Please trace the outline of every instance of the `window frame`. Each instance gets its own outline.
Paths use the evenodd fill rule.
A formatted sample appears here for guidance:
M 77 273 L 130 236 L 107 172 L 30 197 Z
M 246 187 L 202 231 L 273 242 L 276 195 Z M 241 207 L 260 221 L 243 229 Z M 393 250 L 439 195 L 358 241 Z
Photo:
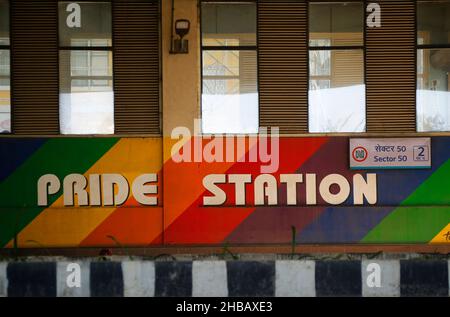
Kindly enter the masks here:
M 258 0 L 233 0 L 226 2 L 219 0 L 199 0 L 199 20 L 200 38 L 199 42 L 200 48 L 200 115 L 202 122 L 203 122 L 203 83 L 204 77 L 203 66 L 203 55 L 204 51 L 247 51 L 256 53 L 256 83 L 258 95 L 258 132 L 254 133 L 227 133 L 227 135 L 245 136 L 258 135 L 260 132 L 260 110 L 259 112 L 260 105 L 259 82 L 259 48 L 258 43 L 259 43 L 258 12 L 259 11 Z M 202 12 L 203 3 L 208 3 L 215 4 L 213 3 L 232 4 L 254 4 L 256 11 L 256 33 L 255 31 L 256 39 L 256 45 L 216 46 L 211 46 L 203 45 Z M 200 133 L 204 136 L 210 136 L 216 133 L 204 133 L 202 127 L 200 127 Z
M 75 51 L 94 51 L 111 52 L 111 61 L 112 75 L 110 76 L 112 81 L 112 91 L 114 96 L 115 90 L 114 56 L 115 49 L 114 44 L 114 4 L 112 0 L 79 0 L 76 2 L 87 3 L 85 2 L 104 3 L 108 3 L 111 7 L 110 14 L 111 12 L 111 44 L 106 46 L 68 46 L 60 45 L 61 41 L 59 25 L 60 20 L 59 9 L 59 4 L 63 2 L 71 2 L 67 0 L 56 0 L 57 12 L 57 30 L 56 30 L 58 42 L 58 91 L 60 92 L 61 78 L 61 68 L 60 70 L 61 54 L 62 51 L 68 52 Z M 72 133 L 61 133 L 61 114 L 58 115 L 59 127 L 59 135 L 69 137 L 74 136 L 87 137 L 92 136 L 101 137 L 116 136 L 115 127 L 115 99 L 113 99 L 113 133 L 88 133 L 84 134 Z M 59 110 L 61 106 L 61 93 L 58 93 L 58 98 Z M 70 76 L 71 79 L 79 76 Z M 96 76 L 88 76 L 91 77 L 98 77 Z M 78 77 L 84 77 L 83 75 Z
M 367 8 L 367 0 L 344 0 L 346 1 L 332 0 L 307 0 L 307 41 L 308 71 L 307 75 L 308 87 L 307 101 L 308 115 L 308 130 L 307 134 L 330 135 L 360 135 L 367 134 L 367 113 L 368 109 L 367 104 L 367 62 L 366 55 L 367 25 L 366 21 L 367 15 L 366 6 Z M 317 76 L 311 76 L 310 61 L 310 51 L 329 51 L 331 60 L 333 59 L 332 54 L 333 51 L 352 51 L 361 50 L 363 59 L 363 83 L 365 87 L 364 90 L 365 95 L 364 97 L 365 107 L 364 111 L 365 119 L 364 131 L 358 132 L 310 132 L 309 100 L 310 82 L 312 77 L 319 77 Z M 311 46 L 310 43 L 311 38 L 310 25 L 310 8 L 311 4 L 324 3 L 322 4 L 341 3 L 349 2 L 358 3 L 362 5 L 362 45 L 333 45 L 333 33 L 327 33 L 331 42 L 331 46 Z M 331 68 L 329 77 L 330 83 L 330 87 L 333 77 L 333 73 Z
M 415 81 L 416 89 L 416 94 L 415 98 L 416 102 L 415 106 L 416 114 L 416 129 L 415 133 L 420 134 L 446 134 L 450 133 L 450 130 L 440 131 L 419 131 L 418 102 L 417 94 L 419 89 L 418 83 L 418 79 L 421 78 L 424 82 L 425 75 L 429 73 L 429 61 L 425 58 L 427 51 L 438 49 L 450 49 L 450 33 L 446 44 L 419 44 L 419 38 L 421 37 L 424 39 L 431 37 L 429 33 L 419 30 L 419 4 L 430 3 L 437 2 L 434 0 L 417 0 L 415 3 L 415 23 L 416 35 L 415 44 L 416 66 L 415 74 L 416 78 L 416 83 Z M 423 71 L 419 77 L 418 71 L 418 62 L 419 50 L 423 50 L 423 57 L 424 61 L 423 66 Z M 448 91 L 450 94 L 450 73 L 449 76 L 448 87 Z M 450 0 L 446 2 L 450 4 Z

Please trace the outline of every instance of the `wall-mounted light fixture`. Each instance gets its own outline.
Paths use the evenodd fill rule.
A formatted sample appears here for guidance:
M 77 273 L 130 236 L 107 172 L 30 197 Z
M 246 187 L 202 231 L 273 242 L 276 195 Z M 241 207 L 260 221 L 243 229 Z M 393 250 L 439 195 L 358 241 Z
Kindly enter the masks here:
M 188 53 L 188 40 L 182 38 L 186 35 L 187 35 L 190 29 L 190 21 L 185 19 L 178 19 L 175 23 L 175 31 L 176 33 L 179 37 L 179 39 L 175 39 L 173 44 L 174 52 L 177 53 Z
M 174 26 L 174 1 L 172 0 L 172 12 L 171 23 L 172 21 L 171 30 L 171 43 L 170 54 L 184 54 L 188 53 L 188 40 L 182 38 L 189 33 L 190 27 L 190 21 L 186 19 L 177 19 Z M 175 27 L 175 33 L 180 37 L 174 40 L 173 34 L 173 30 Z

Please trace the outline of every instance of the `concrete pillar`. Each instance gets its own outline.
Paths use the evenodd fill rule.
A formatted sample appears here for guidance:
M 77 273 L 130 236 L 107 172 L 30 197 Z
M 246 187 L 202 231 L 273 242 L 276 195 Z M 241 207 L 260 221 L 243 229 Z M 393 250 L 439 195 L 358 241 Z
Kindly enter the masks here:
M 163 109 L 163 136 L 170 137 L 171 132 L 174 127 L 181 126 L 187 127 L 193 132 L 193 118 L 200 118 L 200 24 L 198 2 L 197 0 L 175 0 L 174 22 L 178 19 L 188 19 L 190 22 L 190 33 L 185 37 L 189 42 L 189 54 L 169 54 L 170 46 L 171 16 L 171 0 L 164 0 L 162 3 L 162 55 L 163 97 L 162 101 Z M 169 152 L 165 151 L 163 153 L 171 153 L 169 148 Z

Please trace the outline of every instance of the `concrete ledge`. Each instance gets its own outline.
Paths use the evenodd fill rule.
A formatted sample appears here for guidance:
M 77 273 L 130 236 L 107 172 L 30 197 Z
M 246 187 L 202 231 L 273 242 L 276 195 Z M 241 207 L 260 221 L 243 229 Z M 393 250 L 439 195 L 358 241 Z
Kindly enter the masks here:
M 227 250 L 234 254 L 284 254 L 289 255 L 293 253 L 298 254 L 376 254 L 380 253 L 391 254 L 407 253 L 410 254 L 433 254 L 450 255 L 450 243 L 443 243 L 441 244 L 391 244 L 387 245 L 365 244 L 340 244 L 334 245 L 312 244 L 297 244 L 293 250 L 291 245 L 283 244 L 254 245 L 236 246 L 231 245 L 227 247 Z M 223 253 L 223 245 L 217 246 L 198 246 L 172 246 L 130 247 L 123 248 L 119 247 L 111 247 L 107 248 L 110 252 L 116 256 L 140 256 L 144 257 L 153 256 L 158 256 L 162 254 L 179 255 L 191 254 L 200 256 L 203 255 L 219 254 Z M 93 247 L 67 248 L 21 248 L 16 249 L 10 248 L 0 248 L 0 256 L 7 257 L 55 256 L 68 257 L 96 257 L 104 252 L 105 248 Z
M 215 260 L 201 261 L 97 261 L 64 259 L 64 261 L 24 262 L 0 262 L 0 296 L 20 297 L 24 296 L 49 297 L 60 296 L 105 297 L 134 296 L 154 297 L 189 297 L 193 296 L 212 297 L 270 297 L 277 296 L 292 297 L 333 296 L 371 297 L 424 296 L 450 296 L 449 285 L 450 261 L 445 260 L 322 260 L 228 261 Z

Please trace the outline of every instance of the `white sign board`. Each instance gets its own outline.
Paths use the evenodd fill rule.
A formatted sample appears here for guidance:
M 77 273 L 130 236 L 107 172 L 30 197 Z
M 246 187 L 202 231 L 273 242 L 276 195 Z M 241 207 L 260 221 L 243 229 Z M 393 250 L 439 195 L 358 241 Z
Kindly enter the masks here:
M 394 138 L 372 139 L 356 139 L 350 139 L 350 169 L 390 169 L 413 168 L 424 169 L 431 168 L 431 138 Z

